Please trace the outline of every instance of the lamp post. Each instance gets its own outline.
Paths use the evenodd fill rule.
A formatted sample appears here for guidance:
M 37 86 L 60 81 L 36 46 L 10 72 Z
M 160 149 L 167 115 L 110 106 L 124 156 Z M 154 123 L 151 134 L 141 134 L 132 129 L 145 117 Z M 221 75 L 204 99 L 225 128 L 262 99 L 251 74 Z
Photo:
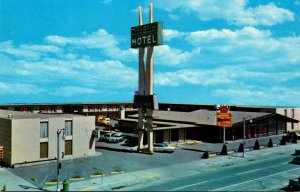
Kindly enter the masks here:
M 246 129 L 245 131 L 246 128 L 245 123 L 247 122 L 245 121 L 249 119 L 251 124 L 252 122 L 252 117 L 250 116 L 246 116 L 248 117 L 243 117 L 243 153 L 242 157 L 244 158 L 245 154 L 245 135 Z
M 63 133 L 62 138 L 64 141 L 65 137 L 65 130 L 64 128 L 62 129 L 58 129 L 57 132 L 57 191 L 60 191 L 58 186 L 59 182 L 59 170 L 61 167 L 59 161 L 59 137 L 62 131 Z

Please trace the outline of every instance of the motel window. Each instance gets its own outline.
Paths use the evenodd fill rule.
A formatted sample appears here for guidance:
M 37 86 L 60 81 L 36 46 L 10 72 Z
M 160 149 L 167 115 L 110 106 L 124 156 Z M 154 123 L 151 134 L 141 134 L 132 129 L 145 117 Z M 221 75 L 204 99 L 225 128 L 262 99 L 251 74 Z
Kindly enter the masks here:
M 287 116 L 287 109 L 285 109 L 284 112 L 284 116 Z
M 40 138 L 48 138 L 48 122 L 41 122 L 40 125 Z
M 40 144 L 40 156 L 41 160 L 43 158 L 48 158 L 48 142 L 43 142 L 41 143 Z
M 291 109 L 291 117 L 294 118 L 295 118 L 295 110 L 293 109 Z M 291 128 L 293 131 L 294 127 L 294 123 L 291 124 Z
M 65 155 L 72 155 L 72 140 L 66 140 L 65 143 Z
M 65 132 L 66 136 L 71 136 L 72 134 L 72 121 L 65 121 Z
M 294 118 L 295 118 L 295 110 L 293 109 L 291 109 L 291 114 L 292 112 L 291 117 Z
M 53 112 L 57 112 L 57 106 L 51 106 L 51 111 Z

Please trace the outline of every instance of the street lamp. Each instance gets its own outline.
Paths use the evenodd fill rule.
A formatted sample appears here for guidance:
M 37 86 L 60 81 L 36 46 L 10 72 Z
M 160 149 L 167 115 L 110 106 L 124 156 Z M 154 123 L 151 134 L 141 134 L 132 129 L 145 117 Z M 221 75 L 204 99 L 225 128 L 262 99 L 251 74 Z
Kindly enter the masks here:
M 245 135 L 246 129 L 245 131 L 246 125 L 245 127 L 246 120 L 248 120 L 249 118 L 251 124 L 252 122 L 252 116 L 246 116 L 248 117 L 243 117 L 243 153 L 242 157 L 244 158 L 245 154 Z
M 61 129 L 58 129 L 57 132 L 57 191 L 60 191 L 58 187 L 59 181 L 59 170 L 61 167 L 59 161 L 59 137 L 61 133 L 62 132 L 63 132 L 62 139 L 65 140 L 65 128 Z

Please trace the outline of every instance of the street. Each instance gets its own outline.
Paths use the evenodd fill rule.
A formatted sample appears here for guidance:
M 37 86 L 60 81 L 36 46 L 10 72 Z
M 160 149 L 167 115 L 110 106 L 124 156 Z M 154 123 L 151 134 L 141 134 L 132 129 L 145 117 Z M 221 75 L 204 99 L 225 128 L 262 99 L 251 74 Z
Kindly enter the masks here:
M 258 150 L 251 150 L 246 152 L 246 158 L 241 158 L 242 153 L 231 153 L 226 156 L 213 155 L 208 159 L 201 159 L 203 152 L 183 149 L 187 146 L 178 147 L 174 153 L 156 153 L 152 155 L 118 151 L 113 151 L 105 149 L 96 148 L 98 155 L 89 157 L 74 159 L 66 159 L 62 160 L 62 167 L 59 177 L 61 181 L 69 177 L 71 190 L 114 190 L 131 191 L 135 190 L 150 191 L 174 190 L 172 191 L 211 190 L 221 191 L 236 190 L 279 190 L 287 185 L 289 179 L 299 178 L 300 166 L 288 163 L 293 159 L 292 154 L 296 148 L 299 148 L 299 143 Z M 56 174 L 56 162 L 22 167 L 9 169 L 10 172 L 32 184 L 34 187 L 52 190 L 55 188 Z M 213 145 L 205 146 L 210 150 L 219 148 L 222 144 Z
M 273 154 L 269 153 L 264 153 L 265 159 L 254 159 L 249 156 L 245 158 L 245 161 L 239 161 L 239 163 L 229 163 L 224 165 L 207 167 L 198 173 L 191 176 L 183 177 L 179 174 L 168 180 L 159 180 L 145 184 L 138 185 L 131 187 L 121 189 L 124 190 L 153 191 L 209 191 L 244 191 L 279 190 L 287 185 L 289 179 L 299 177 L 300 169 L 299 165 L 290 164 L 292 157 L 285 152 Z

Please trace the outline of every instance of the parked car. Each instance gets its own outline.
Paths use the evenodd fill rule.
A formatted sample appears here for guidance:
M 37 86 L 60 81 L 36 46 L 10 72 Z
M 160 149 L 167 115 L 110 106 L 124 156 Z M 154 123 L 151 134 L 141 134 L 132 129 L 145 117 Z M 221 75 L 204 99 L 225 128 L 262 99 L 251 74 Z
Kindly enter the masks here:
M 155 143 L 153 146 L 154 151 L 157 152 L 171 152 L 171 153 L 175 151 L 176 147 L 167 146 L 169 145 L 165 143 Z
M 104 133 L 106 134 L 101 134 L 99 138 L 99 141 L 107 142 L 109 139 L 114 133 Z
M 130 146 L 131 147 L 139 145 L 138 144 L 138 138 L 139 137 L 135 136 L 124 135 L 125 139 L 124 144 L 126 146 Z
M 109 137 L 108 138 L 107 142 L 112 143 L 116 143 L 124 141 L 124 136 L 120 133 L 115 133 L 113 134 Z
M 293 164 L 297 164 L 300 165 L 300 156 L 298 156 L 294 158 L 292 162 Z
M 287 143 L 288 142 L 292 142 L 295 141 L 296 143 L 299 138 L 300 140 L 300 136 L 299 136 L 294 132 L 289 132 L 284 136 L 282 137 L 285 137 Z

